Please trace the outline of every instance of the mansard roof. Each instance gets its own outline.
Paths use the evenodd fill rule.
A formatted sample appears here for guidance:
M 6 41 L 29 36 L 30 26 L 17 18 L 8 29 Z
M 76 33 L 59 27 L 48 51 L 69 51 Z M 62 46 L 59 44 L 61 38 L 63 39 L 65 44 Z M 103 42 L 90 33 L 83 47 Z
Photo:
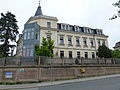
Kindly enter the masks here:
M 116 43 L 115 47 L 120 47 L 120 41 Z
M 77 25 L 73 25 L 62 23 L 57 23 L 57 29 L 60 30 L 68 31 L 82 33 L 91 34 L 100 35 L 108 37 L 109 36 L 107 36 L 103 34 L 103 30 L 101 29 L 95 29 L 88 27 L 82 27 Z

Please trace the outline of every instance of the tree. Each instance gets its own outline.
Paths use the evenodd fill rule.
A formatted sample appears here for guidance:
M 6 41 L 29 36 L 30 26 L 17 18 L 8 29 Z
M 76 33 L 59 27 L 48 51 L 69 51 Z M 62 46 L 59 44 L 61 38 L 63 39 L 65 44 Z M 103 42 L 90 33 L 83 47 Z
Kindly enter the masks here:
M 114 15 L 112 16 L 114 17 L 110 18 L 110 20 L 117 19 L 115 18 L 120 17 L 120 0 L 119 1 L 113 4 L 113 6 L 117 7 L 118 8 L 117 15 L 116 14 Z
M 111 50 L 107 47 L 104 45 L 100 46 L 99 45 L 98 52 L 97 53 L 98 57 L 103 58 L 111 58 L 112 56 L 112 50 Z
M 47 41 L 46 38 L 43 38 L 40 48 L 37 44 L 35 47 L 35 52 L 37 56 L 44 56 L 53 57 L 53 51 L 54 45 L 54 41 L 50 39 Z
M 11 12 L 7 12 L 5 15 L 2 13 L 1 12 L 0 25 L 0 56 L 4 56 L 5 57 L 9 56 L 10 50 L 11 49 L 14 47 L 16 46 L 14 45 L 9 43 L 12 42 L 16 42 L 16 38 L 19 33 L 18 30 L 17 20 L 15 18 L 15 14 L 14 16 Z
M 113 50 L 112 53 L 112 57 L 115 58 L 120 58 L 120 50 Z

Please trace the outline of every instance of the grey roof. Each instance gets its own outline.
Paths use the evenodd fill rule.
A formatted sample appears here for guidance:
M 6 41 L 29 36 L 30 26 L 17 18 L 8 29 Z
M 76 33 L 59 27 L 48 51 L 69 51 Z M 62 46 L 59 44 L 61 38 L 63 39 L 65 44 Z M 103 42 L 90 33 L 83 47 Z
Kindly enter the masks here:
M 26 23 L 27 25 L 30 21 L 39 20 L 37 19 L 42 19 L 53 20 L 58 21 L 57 17 L 49 16 L 44 15 L 40 15 L 38 16 L 33 16 L 29 18 L 29 19 Z
M 34 16 L 44 15 L 42 13 L 41 6 L 39 5 L 36 12 Z
M 116 43 L 115 47 L 120 47 L 120 41 Z

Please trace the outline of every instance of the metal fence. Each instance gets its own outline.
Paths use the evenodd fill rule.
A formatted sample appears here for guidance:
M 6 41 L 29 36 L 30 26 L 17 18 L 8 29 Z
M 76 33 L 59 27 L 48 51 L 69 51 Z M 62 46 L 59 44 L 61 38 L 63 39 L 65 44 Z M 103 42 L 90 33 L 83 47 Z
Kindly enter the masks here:
M 50 64 L 55 65 L 95 65 L 110 64 L 120 64 L 120 59 L 106 58 L 99 58 L 91 59 L 79 58 L 81 59 L 73 58 L 69 59 L 71 58 L 54 58 L 46 57 L 40 56 L 42 57 L 14 57 L 0 58 L 0 66 L 5 66 L 10 65 L 14 66 L 12 65 L 52 65 Z

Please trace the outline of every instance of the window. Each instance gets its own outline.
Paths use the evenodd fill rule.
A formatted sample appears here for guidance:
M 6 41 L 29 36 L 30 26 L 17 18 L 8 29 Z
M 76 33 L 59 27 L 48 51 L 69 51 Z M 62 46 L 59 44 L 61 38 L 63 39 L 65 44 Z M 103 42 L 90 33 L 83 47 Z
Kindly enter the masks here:
M 85 39 L 83 39 L 83 43 L 84 47 L 87 47 L 87 40 Z
M 76 40 L 76 45 L 79 46 L 80 44 L 79 38 L 80 39 L 81 38 L 77 37 Z
M 28 39 L 27 38 L 27 33 L 24 33 L 24 40 Z
M 51 40 L 51 35 L 48 34 L 47 36 L 47 40 Z
M 29 51 L 31 50 L 27 49 L 26 57 L 27 55 L 28 57 L 30 52 Z
M 64 58 L 64 51 L 60 51 L 60 58 Z
M 50 28 L 51 28 L 51 22 L 47 22 L 47 27 Z
M 30 56 L 34 56 L 34 49 L 30 49 Z
M 62 25 L 62 29 L 66 30 L 65 29 L 65 25 Z
M 90 29 L 88 29 L 88 33 L 90 33 Z
M 80 59 L 80 52 L 78 50 L 77 54 L 77 58 Z
M 24 40 L 29 39 L 34 39 L 34 28 L 30 28 L 32 29 L 25 29 L 24 32 Z
M 87 33 L 87 28 L 84 27 L 84 33 Z
M 105 45 L 105 40 L 103 40 L 102 45 Z
M 34 28 L 31 28 L 31 31 L 34 31 Z
M 101 36 L 103 34 L 101 29 L 100 33 L 101 31 Z
M 36 40 L 39 40 L 39 34 L 37 32 L 36 36 Z
M 93 51 L 92 53 L 92 57 L 94 60 L 95 56 L 95 53 Z
M 88 56 L 88 52 L 85 52 L 85 57 L 87 60 Z
M 25 51 L 25 49 L 23 49 L 23 56 L 26 56 Z
M 75 26 L 75 31 L 79 32 L 79 27 L 77 26 Z
M 34 48 L 33 50 L 34 46 L 35 45 L 26 45 L 28 46 L 23 46 L 23 56 L 34 56 Z
M 102 45 L 100 44 L 100 40 L 98 40 L 98 46 Z
M 30 39 L 30 32 L 28 32 L 28 36 L 27 39 Z
M 94 47 L 94 40 L 90 40 L 91 46 L 92 47 Z
M 66 30 L 68 30 L 69 29 L 67 24 L 66 26 Z
M 72 38 L 70 37 L 68 37 L 68 44 L 71 45 L 72 45 Z
M 31 32 L 31 39 L 34 39 L 34 32 Z
M 72 58 L 72 51 L 69 51 L 69 58 Z
M 60 36 L 60 44 L 64 44 L 64 37 L 62 36 Z
M 69 30 L 73 30 L 73 27 L 71 26 L 70 25 Z

